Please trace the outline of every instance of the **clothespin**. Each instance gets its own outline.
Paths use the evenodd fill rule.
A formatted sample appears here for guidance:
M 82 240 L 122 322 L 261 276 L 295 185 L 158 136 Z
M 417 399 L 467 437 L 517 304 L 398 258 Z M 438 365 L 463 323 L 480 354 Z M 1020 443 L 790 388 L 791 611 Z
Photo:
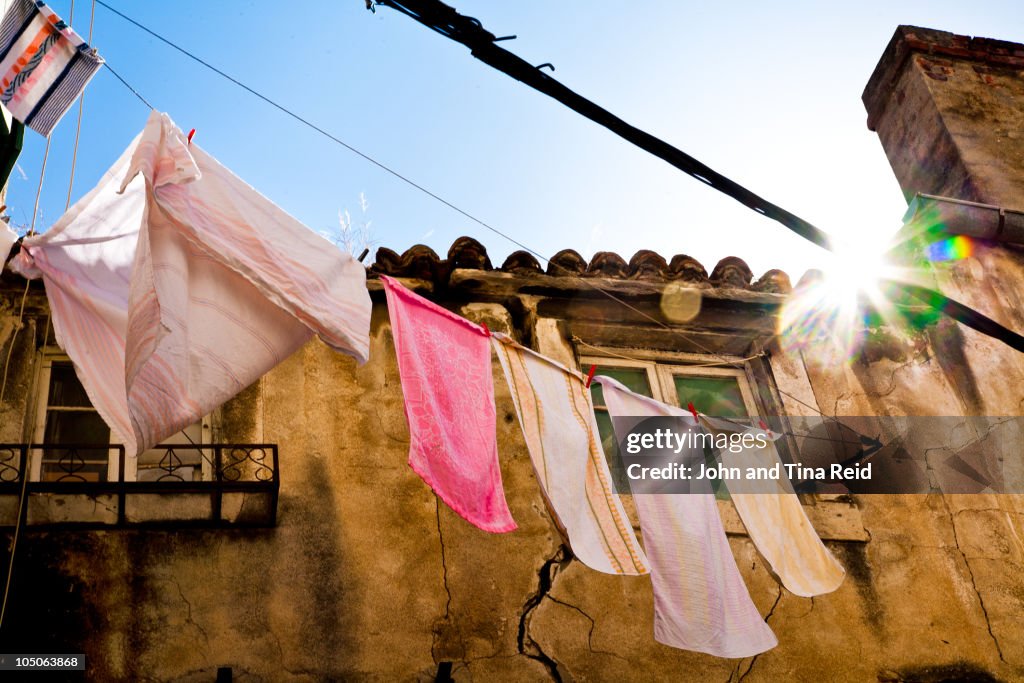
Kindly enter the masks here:
M 488 325 L 485 323 L 481 323 L 484 332 L 487 337 L 491 337 L 492 335 L 491 331 L 489 329 Z
M 587 375 L 585 383 L 585 387 L 589 389 L 591 385 L 592 380 L 596 370 L 596 365 L 591 365 Z
M 191 144 L 192 139 L 197 129 L 193 128 L 189 131 L 189 132 L 187 136 L 187 144 Z
M 770 435 L 773 434 L 771 430 L 768 426 L 763 419 L 759 419 L 759 427 Z
M 689 401 L 687 407 L 693 416 L 695 421 L 695 424 L 699 424 L 698 412 L 693 403 Z

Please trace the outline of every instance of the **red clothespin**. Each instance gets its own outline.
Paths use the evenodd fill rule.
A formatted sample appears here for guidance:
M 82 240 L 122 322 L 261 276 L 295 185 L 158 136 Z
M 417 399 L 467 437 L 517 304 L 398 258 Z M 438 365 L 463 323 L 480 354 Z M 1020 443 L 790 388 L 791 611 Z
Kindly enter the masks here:
M 188 144 L 191 144 L 192 139 L 197 129 L 193 128 L 188 132 L 187 139 Z
M 699 424 L 698 412 L 693 403 L 689 401 L 687 407 L 693 416 L 695 421 L 695 424 Z
M 487 337 L 491 337 L 492 335 L 491 331 L 489 329 L 488 325 L 485 323 L 481 323 L 484 332 Z
M 772 431 L 764 421 L 763 419 L 759 419 L 759 427 L 770 435 L 772 434 Z
M 589 389 L 596 370 L 596 365 L 591 365 L 587 375 L 585 383 L 585 387 Z

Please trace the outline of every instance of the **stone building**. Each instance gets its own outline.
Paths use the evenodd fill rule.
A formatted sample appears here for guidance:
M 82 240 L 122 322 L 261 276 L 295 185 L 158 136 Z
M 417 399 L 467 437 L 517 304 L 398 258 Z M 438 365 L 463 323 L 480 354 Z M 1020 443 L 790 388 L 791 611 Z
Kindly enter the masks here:
M 859 354 L 842 364 L 812 346 L 797 348 L 778 343 L 778 316 L 792 292 L 787 275 L 773 270 L 756 279 L 741 258 L 724 258 L 710 273 L 693 258 L 640 251 L 628 261 L 605 251 L 587 261 L 571 249 L 558 253 L 546 273 L 529 253 L 517 252 L 495 269 L 479 241 L 461 237 L 442 260 L 427 247 L 378 252 L 368 284 L 374 301 L 370 362 L 361 367 L 315 340 L 169 446 L 147 454 L 134 466 L 120 467 L 122 454 L 89 405 L 53 338 L 43 289 L 33 282 L 19 316 L 25 282 L 5 272 L 0 287 L 0 353 L 12 357 L 0 421 L 0 518 L 10 538 L 25 471 L 28 495 L 0 651 L 85 652 L 88 680 L 111 681 L 526 680 L 734 680 L 983 681 L 1024 679 L 1024 502 L 1018 495 L 806 495 L 802 503 L 816 529 L 848 572 L 837 592 L 811 599 L 792 596 L 773 580 L 727 499 L 719 502 L 733 551 L 755 604 L 780 639 L 778 647 L 753 659 L 729 660 L 668 648 L 653 641 L 651 580 L 602 575 L 574 561 L 545 509 L 500 368 L 494 363 L 501 474 L 518 531 L 491 536 L 454 515 L 406 465 L 408 437 L 387 311 L 376 272 L 392 274 L 427 297 L 571 367 L 608 369 L 673 403 L 677 386 L 728 399 L 752 415 L 957 416 L 970 439 L 922 433 L 902 443 L 908 451 L 955 450 L 965 442 L 1006 449 L 1006 436 L 988 442 L 972 416 L 1019 416 L 1024 406 L 1024 355 L 943 318 L 916 329 L 880 323 L 867 330 Z M 868 114 L 908 198 L 920 192 L 974 203 L 936 201 L 951 231 L 976 237 L 972 256 L 935 270 L 940 289 L 1016 330 L 1024 329 L 1024 261 L 1018 209 L 1024 208 L 1024 46 L 900 26 L 863 93 Z M 816 446 L 795 438 L 786 448 L 803 452 Z

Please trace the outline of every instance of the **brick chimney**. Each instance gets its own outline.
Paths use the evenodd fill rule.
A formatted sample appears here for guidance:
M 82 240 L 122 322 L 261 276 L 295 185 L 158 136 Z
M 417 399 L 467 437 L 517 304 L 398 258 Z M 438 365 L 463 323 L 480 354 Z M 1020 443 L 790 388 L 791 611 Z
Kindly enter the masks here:
M 974 38 L 913 26 L 899 26 L 875 69 L 861 97 L 868 112 L 868 128 L 876 131 L 907 200 L 918 192 L 993 205 L 1007 209 L 1024 209 L 1024 45 L 985 38 Z

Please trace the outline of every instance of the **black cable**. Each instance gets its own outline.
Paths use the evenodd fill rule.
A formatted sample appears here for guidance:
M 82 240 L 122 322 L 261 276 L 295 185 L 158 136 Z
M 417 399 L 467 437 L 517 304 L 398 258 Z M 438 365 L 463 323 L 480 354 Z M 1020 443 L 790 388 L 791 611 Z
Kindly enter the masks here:
M 933 310 L 944 314 L 981 333 L 998 340 L 1020 352 L 1024 352 L 1024 337 L 1010 330 L 983 314 L 935 290 L 903 282 L 885 280 L 882 284 L 905 296 L 913 297 Z
M 205 61 L 141 24 L 111 7 L 101 0 L 95 2 L 171 47 L 218 74 L 336 143 L 340 145 L 476 223 L 511 242 L 546 263 L 564 272 L 615 302 L 627 308 L 667 330 L 693 342 L 703 348 L 698 342 L 682 332 L 667 325 L 586 279 L 578 277 L 575 273 L 554 262 L 526 245 L 437 195 L 403 175 L 341 140 L 304 118 L 258 92 Z M 827 419 L 835 419 L 779 388 L 778 391 L 816 412 Z M 148 103 L 122 78 L 111 69 L 112 73 L 144 102 Z M 713 355 L 718 355 L 706 348 L 704 349 Z M 731 364 L 735 364 L 732 360 L 726 359 Z
M 517 55 L 495 44 L 496 37 L 484 29 L 478 20 L 461 15 L 453 8 L 437 0 L 377 0 L 381 4 L 401 12 L 441 34 L 470 48 L 472 55 L 483 62 L 547 95 L 668 163 L 761 214 L 775 220 L 797 234 L 826 249 L 832 250 L 831 238 L 823 231 L 807 221 L 764 199 L 670 144 L 630 124 L 572 90 Z

